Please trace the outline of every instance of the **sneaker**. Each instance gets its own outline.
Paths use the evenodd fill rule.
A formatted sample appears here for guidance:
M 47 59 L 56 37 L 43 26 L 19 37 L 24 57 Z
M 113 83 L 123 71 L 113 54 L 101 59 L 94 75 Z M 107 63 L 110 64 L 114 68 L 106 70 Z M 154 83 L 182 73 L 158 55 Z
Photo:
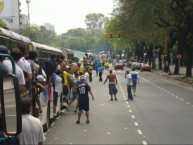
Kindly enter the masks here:
M 117 98 L 114 99 L 117 101 Z
M 113 101 L 113 98 L 109 99 L 112 101 Z
M 86 124 L 89 124 L 91 122 L 88 120 L 87 119 Z
M 80 124 L 80 121 L 78 120 L 77 119 L 76 124 Z

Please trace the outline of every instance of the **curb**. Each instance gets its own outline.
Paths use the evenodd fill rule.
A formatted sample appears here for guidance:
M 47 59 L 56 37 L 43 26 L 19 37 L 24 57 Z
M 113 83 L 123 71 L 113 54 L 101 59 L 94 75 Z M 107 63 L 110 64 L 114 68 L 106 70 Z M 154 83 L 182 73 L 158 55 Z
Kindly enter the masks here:
M 161 76 L 169 78 L 175 80 L 183 82 L 188 84 L 193 85 L 193 81 L 187 81 L 180 78 L 176 78 L 171 76 L 173 75 L 168 75 L 168 74 L 154 71 L 152 72 Z

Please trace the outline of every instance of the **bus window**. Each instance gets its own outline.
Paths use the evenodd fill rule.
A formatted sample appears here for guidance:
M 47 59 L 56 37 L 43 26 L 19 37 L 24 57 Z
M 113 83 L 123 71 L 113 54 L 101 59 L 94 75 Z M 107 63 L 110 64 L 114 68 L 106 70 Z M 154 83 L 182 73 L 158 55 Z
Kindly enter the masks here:
M 9 49 L 18 48 L 17 42 L 15 41 L 11 41 L 11 48 Z
M 27 54 L 28 50 L 27 52 L 27 46 L 26 45 L 22 43 L 18 43 L 18 48 L 26 48 L 25 51 Z
M 0 45 L 3 45 L 7 47 L 8 48 L 10 48 L 9 41 L 9 40 L 3 37 L 0 37 Z

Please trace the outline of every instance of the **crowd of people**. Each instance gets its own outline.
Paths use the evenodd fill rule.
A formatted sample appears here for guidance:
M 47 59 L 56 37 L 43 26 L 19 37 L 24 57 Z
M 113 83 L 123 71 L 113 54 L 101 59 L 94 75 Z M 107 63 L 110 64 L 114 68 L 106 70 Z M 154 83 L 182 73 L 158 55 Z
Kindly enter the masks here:
M 38 54 L 34 51 L 30 51 L 27 57 L 25 49 L 21 47 L 17 48 L 13 48 L 10 52 L 4 45 L 0 45 L 0 53 L 5 54 L 9 54 L 13 57 L 16 68 L 16 76 L 18 77 L 20 94 L 24 94 L 22 101 L 22 132 L 17 136 L 22 144 L 42 144 L 45 138 L 40 120 L 36 118 L 38 118 L 40 113 L 42 113 L 42 106 L 40 100 L 39 94 L 45 90 L 45 84 L 47 84 L 51 87 L 53 87 L 53 99 L 54 104 L 53 111 L 56 117 L 56 108 L 59 96 L 59 88 L 62 83 L 62 97 L 64 105 L 63 109 L 69 110 L 69 108 L 74 101 L 77 100 L 75 112 L 78 112 L 78 118 L 76 122 L 78 124 L 80 124 L 80 119 L 84 109 L 86 116 L 86 124 L 90 123 L 89 114 L 89 93 L 94 101 L 94 96 L 91 89 L 90 84 L 93 80 L 93 67 L 100 82 L 105 83 L 109 80 L 109 88 L 110 100 L 113 101 L 113 97 L 117 102 L 117 77 L 112 70 L 109 70 L 109 64 L 107 61 L 106 63 L 98 61 L 97 60 L 93 66 L 93 62 L 90 58 L 85 59 L 81 62 L 72 61 L 69 65 L 63 56 L 58 57 L 53 54 L 50 59 L 46 61 L 44 69 L 36 63 L 36 59 Z M 133 69 L 134 70 L 130 73 L 128 69 L 125 74 L 127 81 L 128 100 L 132 100 L 136 93 L 137 79 L 139 84 L 139 78 L 137 72 Z M 0 58 L 0 74 L 13 74 L 12 65 L 10 60 L 4 58 Z M 103 73 L 105 69 L 110 72 L 106 77 L 105 81 L 103 81 Z M 35 104 L 36 109 L 35 114 L 31 115 L 32 108 L 34 104 L 32 102 L 34 98 Z M 29 91 L 27 95 L 23 92 Z M 37 88 L 34 90 L 31 88 Z M 132 88 L 133 90 L 133 95 L 132 94 Z

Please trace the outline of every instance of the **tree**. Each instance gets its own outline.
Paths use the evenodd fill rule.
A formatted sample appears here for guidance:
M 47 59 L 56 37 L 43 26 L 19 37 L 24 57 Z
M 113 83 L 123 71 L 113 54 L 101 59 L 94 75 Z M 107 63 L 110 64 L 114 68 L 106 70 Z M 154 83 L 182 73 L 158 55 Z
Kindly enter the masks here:
M 103 30 L 105 26 L 105 25 L 108 21 L 108 18 L 103 15 L 104 14 L 98 13 L 100 14 L 95 13 L 91 13 L 91 14 L 86 15 L 85 22 L 87 26 L 87 29 L 90 30 Z
M 171 1 L 165 0 L 116 0 L 116 6 L 113 11 L 113 18 L 110 23 L 108 30 L 113 30 L 117 32 L 125 34 L 133 32 L 143 32 L 166 31 L 168 34 L 168 38 L 169 42 L 168 44 L 169 49 L 163 49 L 162 53 L 166 53 L 169 63 L 169 50 L 173 48 L 174 44 L 178 41 L 178 50 L 184 53 L 187 57 L 187 67 L 186 76 L 191 76 L 192 74 L 191 70 L 193 61 L 193 56 L 192 58 L 193 52 L 193 42 L 191 41 L 193 37 L 193 11 L 192 13 L 193 5 L 193 0 L 185 0 L 181 1 L 177 0 L 169 0 Z M 134 41 L 138 40 L 143 41 L 147 41 L 147 38 L 139 37 L 132 40 Z M 155 40 L 151 38 L 148 38 L 148 42 L 155 43 Z
M 1 20 L 0 21 L 0 27 L 7 29 L 9 28 L 7 26 L 6 23 Z

